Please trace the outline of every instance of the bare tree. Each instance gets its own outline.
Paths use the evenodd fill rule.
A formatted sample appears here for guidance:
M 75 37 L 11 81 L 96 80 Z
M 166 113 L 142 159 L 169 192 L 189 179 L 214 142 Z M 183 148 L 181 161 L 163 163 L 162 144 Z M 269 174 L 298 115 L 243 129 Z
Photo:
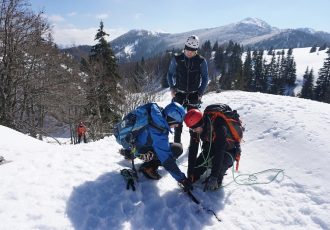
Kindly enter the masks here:
M 76 123 L 77 115 L 81 113 L 79 105 L 84 103 L 84 93 L 81 86 L 82 79 L 80 75 L 79 67 L 72 57 L 61 52 L 52 41 L 51 33 L 48 24 L 42 16 L 42 11 L 36 14 L 29 10 L 27 2 L 23 0 L 5 0 L 1 2 L 0 27 L 0 124 L 8 126 L 26 132 L 35 137 L 40 136 L 46 133 L 44 129 L 44 122 L 47 117 L 52 116 L 68 124 Z

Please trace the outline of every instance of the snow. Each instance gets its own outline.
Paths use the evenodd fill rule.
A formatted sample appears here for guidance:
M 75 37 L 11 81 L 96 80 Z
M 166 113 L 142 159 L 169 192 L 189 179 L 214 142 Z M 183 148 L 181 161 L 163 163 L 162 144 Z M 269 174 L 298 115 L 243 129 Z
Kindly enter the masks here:
M 328 56 L 328 54 L 326 53 L 328 49 L 323 50 L 310 53 L 310 49 L 313 47 L 307 47 L 305 48 L 298 48 L 292 49 L 292 55 L 296 64 L 296 85 L 295 90 L 294 90 L 296 95 L 301 92 L 302 87 L 303 83 L 303 77 L 307 68 L 308 68 L 309 72 L 312 68 L 313 69 L 314 79 L 314 86 L 316 83 L 316 81 L 318 77 L 319 71 L 323 66 L 325 60 Z M 268 51 L 264 51 L 264 55 L 263 56 L 268 64 L 271 60 L 272 56 L 271 55 L 267 55 Z M 276 60 L 277 62 L 277 57 L 281 55 L 276 53 L 281 52 L 282 52 L 282 48 L 281 50 L 274 50 L 276 55 Z M 246 51 L 242 56 L 242 60 L 244 63 L 246 56 Z M 284 49 L 285 53 L 285 57 L 286 57 L 288 49 Z M 317 50 L 319 49 L 318 47 Z
M 136 44 L 130 44 L 132 45 L 127 45 L 124 49 L 124 53 L 129 56 L 130 56 L 135 53 L 134 48 Z
M 292 49 L 292 55 L 294 58 L 295 63 L 296 61 L 296 70 L 297 80 L 301 83 L 303 79 L 303 75 L 304 75 L 307 68 L 310 70 L 313 69 L 313 73 L 316 79 L 318 77 L 318 73 L 321 67 L 323 67 L 324 62 L 328 55 L 327 53 L 327 49 L 310 53 L 310 51 L 312 47 L 307 47 L 305 48 L 298 48 Z M 272 57 L 271 55 L 267 55 L 267 51 L 264 52 L 264 58 L 265 56 L 268 63 L 269 63 Z M 287 54 L 288 49 L 284 49 L 285 53 L 285 57 Z M 283 51 L 281 50 L 275 50 L 275 53 Z M 279 55 L 276 54 L 276 59 Z
M 270 28 L 270 25 L 265 22 L 264 21 L 257 18 L 254 18 L 248 17 L 237 23 L 238 24 L 242 23 L 243 24 L 248 24 L 257 26 L 263 28 Z
M 206 212 L 193 202 L 178 186 L 174 179 L 161 167 L 160 172 L 164 178 L 158 181 L 151 181 L 139 175 L 140 180 L 136 185 L 137 191 L 126 190 L 125 183 L 119 173 L 120 169 L 129 168 L 131 164 L 117 153 L 120 147 L 112 135 L 99 141 L 76 145 L 48 143 L 37 140 L 0 125 L 0 154 L 12 162 L 0 166 L 1 181 L 0 186 L 0 230 L 25 229 L 60 230 L 69 229 L 232 229 L 330 229 L 330 175 L 328 169 L 330 162 L 330 144 L 328 136 L 330 132 L 330 105 L 298 98 L 236 91 L 227 91 L 219 94 L 209 93 L 203 97 L 202 109 L 208 105 L 217 102 L 228 103 L 233 109 L 237 109 L 246 127 L 239 171 L 235 175 L 242 175 L 243 181 L 248 178 L 244 175 L 258 172 L 268 169 L 284 169 L 284 177 L 281 173 L 270 184 L 239 185 L 233 182 L 232 174 L 230 169 L 224 180 L 225 187 L 215 192 L 203 192 L 201 182 L 196 183 L 193 193 L 201 202 L 204 207 L 214 210 L 223 222 L 218 222 L 212 214 Z M 187 156 L 186 151 L 189 141 L 189 133 L 185 126 L 183 134 L 184 153 L 178 160 L 179 167 L 186 173 L 187 167 Z M 268 171 L 257 175 L 257 182 L 270 181 L 276 176 L 276 171 Z M 171 100 L 168 90 L 159 100 L 159 104 L 164 106 Z M 136 160 L 137 168 L 142 161 Z

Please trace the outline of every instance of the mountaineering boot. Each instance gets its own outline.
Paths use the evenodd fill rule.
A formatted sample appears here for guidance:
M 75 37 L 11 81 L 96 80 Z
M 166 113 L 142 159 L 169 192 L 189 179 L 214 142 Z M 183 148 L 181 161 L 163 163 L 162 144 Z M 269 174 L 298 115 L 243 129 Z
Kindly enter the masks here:
M 205 183 L 204 190 L 204 191 L 209 190 L 209 191 L 213 191 L 218 189 L 221 188 L 223 179 L 223 175 L 222 177 L 221 175 L 217 177 L 213 176 L 209 176 L 204 182 Z
M 139 170 L 139 171 L 143 173 L 147 178 L 155 180 L 159 180 L 161 177 L 157 170 L 159 165 L 159 160 L 151 160 L 153 161 L 143 163 L 140 167 Z

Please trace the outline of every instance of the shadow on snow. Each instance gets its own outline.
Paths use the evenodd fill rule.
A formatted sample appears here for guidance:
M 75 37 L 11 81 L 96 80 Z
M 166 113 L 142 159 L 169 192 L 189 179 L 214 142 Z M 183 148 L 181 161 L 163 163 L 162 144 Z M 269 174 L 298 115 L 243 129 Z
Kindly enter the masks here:
M 118 172 L 113 171 L 100 176 L 96 181 L 89 181 L 77 187 L 75 187 L 67 203 L 67 214 L 75 229 L 94 229 L 102 230 L 109 229 L 122 229 L 128 226 L 132 229 L 200 229 L 205 226 L 214 224 L 215 219 L 213 215 L 204 211 L 189 198 L 179 187 L 160 196 L 156 181 L 149 180 L 140 175 L 140 180 L 136 185 L 136 191 L 126 190 L 126 183 Z M 217 213 L 224 207 L 223 201 L 224 195 L 223 189 L 216 192 L 209 192 L 205 193 L 198 187 L 194 189 L 193 193 L 201 202 L 204 206 L 213 210 Z

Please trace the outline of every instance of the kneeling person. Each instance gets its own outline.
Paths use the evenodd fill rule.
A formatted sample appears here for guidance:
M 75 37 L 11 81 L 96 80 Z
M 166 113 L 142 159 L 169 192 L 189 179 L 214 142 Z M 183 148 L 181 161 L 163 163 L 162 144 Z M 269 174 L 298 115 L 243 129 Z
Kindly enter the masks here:
M 151 103 L 147 104 L 148 110 L 150 114 L 151 124 L 141 130 L 138 134 L 135 141 L 135 146 L 134 157 L 138 157 L 144 161 L 139 170 L 148 178 L 157 180 L 161 178 L 157 170 L 161 164 L 171 175 L 175 179 L 183 186 L 185 191 L 190 190 L 192 187 L 190 182 L 182 171 L 178 167 L 175 160 L 182 154 L 182 145 L 177 143 L 169 143 L 169 139 L 168 136 L 171 129 L 176 127 L 184 121 L 185 111 L 181 105 L 175 102 L 172 102 L 163 109 L 155 103 Z M 127 152 L 123 154 L 127 156 Z
M 208 167 L 208 162 L 204 162 L 210 160 L 212 165 L 211 170 L 211 175 L 207 178 L 205 186 L 205 190 L 215 190 L 219 188 L 222 184 L 223 178 L 227 169 L 233 165 L 233 161 L 240 153 L 238 147 L 231 148 L 227 145 L 226 138 L 226 124 L 224 120 L 220 117 L 215 118 L 212 122 L 207 116 L 200 111 L 196 109 L 188 111 L 185 117 L 184 121 L 187 127 L 188 127 L 194 132 L 199 134 L 202 141 L 202 151 L 194 162 L 188 160 L 188 167 L 192 168 L 193 170 L 192 174 L 188 176 L 191 182 L 197 181 L 206 171 Z

